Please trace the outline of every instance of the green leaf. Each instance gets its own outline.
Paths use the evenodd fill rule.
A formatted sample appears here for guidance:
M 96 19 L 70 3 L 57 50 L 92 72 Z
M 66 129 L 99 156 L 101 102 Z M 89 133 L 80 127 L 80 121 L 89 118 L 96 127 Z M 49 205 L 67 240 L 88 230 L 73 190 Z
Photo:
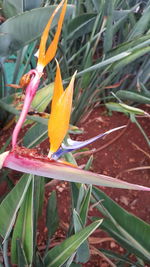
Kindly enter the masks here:
M 4 152 L 5 150 L 6 152 L 6 149 L 10 143 L 11 141 L 11 135 L 7 140 L 3 146 L 2 148 L 1 146 L 0 153 L 0 154 Z
M 85 240 L 80 246 L 77 250 L 76 255 L 76 262 L 85 263 L 89 260 L 90 256 L 90 254 L 88 240 Z M 73 213 L 73 218 L 75 233 L 79 232 L 82 228 L 83 230 L 83 224 L 81 219 L 78 213 L 74 210 Z
M 78 213 L 79 211 L 80 205 L 84 196 L 84 185 L 79 183 L 76 183 L 72 182 L 71 185 L 71 192 L 72 202 L 71 200 L 72 206 L 72 210 L 75 209 L 76 209 Z
M 0 233 L 2 237 L 6 240 L 10 233 L 13 227 L 16 217 L 16 215 L 23 201 L 32 178 L 32 175 L 24 174 L 17 184 L 16 185 L 6 197 L 2 202 L 0 205 L 0 215 L 1 213 L 0 220 Z
M 23 247 L 20 241 L 21 240 L 16 240 L 17 252 L 18 263 L 18 267 L 23 267 L 27 266 L 28 263 L 26 258 L 25 253 L 23 249 Z
M 108 0 L 106 4 L 107 11 L 106 16 L 107 16 L 107 20 L 106 29 L 104 37 L 104 54 L 105 54 L 112 48 L 113 38 L 113 17 L 114 5 L 113 1 Z
M 50 102 L 52 98 L 53 93 L 54 83 L 50 83 L 50 84 L 37 91 L 37 92 L 32 102 L 32 107 L 36 109 L 38 112 L 42 112 L 45 111 L 46 108 Z
M 125 57 L 119 61 L 115 63 L 112 65 L 112 69 L 115 71 L 116 70 L 120 70 L 120 68 L 122 68 L 131 63 L 140 57 L 141 57 L 147 53 L 149 53 L 150 52 L 150 48 L 148 45 L 147 47 L 136 49 L 138 50 L 133 51 L 126 57 Z
M 126 51 L 128 52 L 123 52 L 119 54 L 117 54 L 117 55 L 102 61 L 96 64 L 95 64 L 92 66 L 83 70 L 83 71 L 77 73 L 76 77 L 80 77 L 81 76 L 85 73 L 89 72 L 103 68 L 103 67 L 111 64 L 115 62 L 119 61 L 124 58 L 128 57 L 131 53 L 132 52 Z
M 88 87 L 90 82 L 91 76 L 89 73 L 85 73 L 84 75 L 83 73 L 81 84 L 81 88 L 86 88 Z M 91 65 L 92 67 L 93 59 L 92 51 L 93 50 L 89 51 L 87 58 L 86 56 L 86 61 L 84 65 L 84 67 L 85 69 L 90 67 Z
M 96 14 L 92 13 L 88 14 L 88 13 L 75 17 L 76 18 L 72 19 L 68 26 L 68 37 L 66 38 L 73 40 L 78 38 L 83 35 L 92 31 L 93 26 L 96 18 Z
M 128 16 L 132 11 L 133 13 L 133 9 L 129 9 L 131 10 L 114 10 L 113 13 L 113 20 L 116 22 L 128 17 Z M 136 6 L 137 8 L 137 5 Z
M 33 199 L 34 197 L 33 210 L 34 213 L 33 218 L 33 248 L 35 252 L 36 246 L 37 234 L 36 230 L 37 230 L 38 217 L 42 215 L 42 211 L 44 200 L 45 181 L 46 180 L 38 176 L 34 176 L 34 194 Z
M 5 5 L 6 7 L 6 4 L 9 8 L 9 4 L 11 6 L 14 6 L 15 10 L 16 8 L 16 13 L 14 15 L 18 13 L 22 13 L 24 11 L 39 7 L 42 1 L 43 0 L 36 0 L 32 1 L 28 0 L 4 0 L 6 1 L 2 1 L 4 2 L 3 5 L 4 12 L 6 12 L 5 8 L 6 9 Z
M 7 53 L 5 53 L 9 51 L 10 42 L 12 47 L 11 52 L 12 53 L 18 49 L 19 49 L 27 44 L 28 44 L 38 38 L 42 33 L 49 19 L 53 12 L 56 7 L 54 4 L 53 6 L 51 6 L 40 8 L 34 9 L 17 15 L 5 21 L 0 27 L 0 33 L 4 35 L 5 34 L 7 33 L 7 39 L 10 39 L 8 44 L 4 43 L 1 37 L 0 40 L 0 53 L 2 49 L 3 50 L 5 51 L 4 56 L 7 56 Z M 72 15 L 74 9 L 74 5 L 68 5 L 67 8 L 65 19 L 66 17 L 66 19 Z M 59 16 L 60 12 L 58 12 L 54 18 L 52 25 L 52 28 L 57 25 L 57 23 Z M 20 43 L 20 47 L 16 47 L 15 42 L 19 42 Z
M 91 155 L 86 164 L 84 168 L 86 170 L 90 170 L 91 166 L 92 166 L 93 160 L 94 159 L 93 155 Z
M 90 186 L 89 187 L 87 191 L 86 189 L 86 193 L 84 197 L 84 198 L 80 207 L 80 211 L 79 213 L 83 226 L 85 226 L 87 219 L 88 212 L 90 201 L 92 189 L 92 185 Z
M 3 0 L 2 9 L 2 10 L 6 18 L 7 18 L 17 15 L 18 11 L 17 13 L 17 9 L 14 4 L 15 3 L 11 3 L 11 1 L 5 0 L 4 2 Z
M 109 56 L 113 56 L 118 54 L 119 53 L 126 51 L 130 49 L 132 51 L 136 50 L 136 49 L 145 47 L 149 45 L 150 43 L 150 35 L 148 32 L 147 34 L 132 40 L 133 41 L 130 41 L 124 42 L 120 44 L 116 47 L 112 49 L 109 53 Z
M 43 141 L 48 137 L 48 133 L 46 132 L 48 132 L 47 125 L 43 125 L 39 123 L 37 123 L 33 125 L 26 133 L 23 138 L 23 145 L 29 148 L 35 147 L 35 146 Z
M 150 238 L 149 240 L 150 232 L 150 225 L 128 212 L 117 204 L 110 198 L 100 190 L 95 187 L 94 187 L 92 192 L 96 203 L 102 200 L 102 204 L 97 205 L 102 213 L 109 218 L 112 223 L 117 230 L 120 235 L 121 236 L 129 243 L 130 247 L 132 247 L 139 252 L 139 257 L 143 256 L 143 259 L 146 259 L 150 261 L 150 254 L 149 250 L 150 246 Z M 104 228 L 105 226 L 105 219 L 104 221 Z
M 117 97 L 118 97 L 123 100 L 130 100 L 138 103 L 149 104 L 150 104 L 150 98 L 145 95 L 144 94 L 131 91 L 125 90 L 120 90 L 116 93 Z
M 82 230 L 78 232 L 74 235 L 68 238 L 60 244 L 61 245 L 56 246 L 48 252 L 45 258 L 45 266 L 48 267 L 59 267 L 63 265 L 66 261 L 77 249 L 97 228 L 102 223 L 102 219 L 91 224 Z
M 56 191 L 52 191 L 52 192 L 48 201 L 48 204 L 46 212 L 46 225 L 48 229 L 48 239 L 52 238 L 53 235 L 57 229 L 59 222 L 58 211 L 57 206 L 57 202 Z
M 16 11 L 16 13 L 20 13 L 23 12 L 23 4 L 24 0 L 6 0 L 4 1 L 3 2 L 3 8 L 5 8 L 5 4 L 9 6 L 9 5 L 13 5 L 15 7 Z
M 36 253 L 36 257 L 34 263 L 35 261 L 35 266 L 38 267 L 45 267 L 43 260 L 40 254 L 41 253 Z
M 128 264 L 127 263 L 133 266 L 135 266 L 135 262 L 134 262 L 127 257 L 126 255 L 124 256 L 121 255 L 117 253 L 110 251 L 112 250 L 100 249 L 100 253 L 101 252 L 109 258 L 113 259 L 120 262 L 124 263 Z M 136 267 L 142 267 L 141 265 L 136 262 Z
M 128 251 L 133 254 L 135 255 L 141 259 L 147 260 L 143 255 L 143 254 L 138 251 L 132 244 L 129 240 L 124 237 L 118 230 L 113 223 L 113 222 L 110 221 L 110 219 L 106 219 L 103 221 L 103 225 L 100 227 L 105 231 L 112 237 L 123 247 Z M 99 207 L 98 208 L 100 211 Z
M 130 114 L 137 115 L 143 115 L 145 114 L 144 110 L 130 106 L 123 103 L 108 102 L 106 105 L 107 108 L 112 111 L 122 112 L 123 113 L 128 114 L 132 115 Z
M 24 7 L 23 7 L 25 12 L 25 10 L 30 10 L 38 7 L 42 4 L 42 0 L 36 0 L 32 1 L 28 0 L 24 0 Z
M 84 198 L 86 189 L 85 188 L 85 184 L 81 183 L 83 184 L 72 183 L 72 198 L 76 200 L 77 201 L 73 201 L 77 204 L 74 206 L 78 213 L 80 212 L 80 208 Z
M 5 110 L 15 115 L 20 115 L 21 112 L 16 109 L 13 105 L 14 95 L 9 96 L 2 99 L 4 100 L 0 100 L 0 107 Z M 27 119 L 37 122 L 42 123 L 40 124 L 47 125 L 48 123 L 48 119 L 43 118 L 35 116 L 31 116 L 27 115 L 26 118 Z
M 121 106 L 120 107 L 120 103 L 110 102 L 109 102 L 105 104 L 107 108 L 111 111 L 121 112 L 127 115 L 129 115 L 128 111 L 126 110 Z
M 65 263 L 65 264 L 61 266 L 65 267 L 70 267 L 72 264 L 76 253 L 77 252 L 73 253 Z
M 148 5 L 148 6 L 144 11 L 141 17 L 135 25 L 131 31 L 129 35 L 128 40 L 130 40 L 137 37 L 138 36 L 142 36 L 140 35 L 144 34 L 145 31 L 149 29 L 150 17 L 150 5 Z
M 20 40 L 15 38 L 13 34 L 5 32 L 0 32 L 0 57 L 7 57 L 12 54 L 18 50 L 22 47 L 23 47 L 23 42 Z
M 33 253 L 33 200 L 34 186 L 34 182 L 32 178 L 32 182 L 28 188 L 28 190 L 25 197 L 20 209 L 16 222 L 13 233 L 11 245 L 11 255 L 12 263 L 17 264 L 18 262 L 17 252 L 16 241 L 18 238 L 20 239 L 23 246 L 23 251 L 24 249 L 25 254 L 28 264 L 30 264 L 32 263 Z
M 38 218 L 42 213 L 42 209 L 44 201 L 44 197 L 45 185 L 45 179 L 41 179 L 41 177 L 39 176 L 34 176 L 34 210 L 35 214 L 34 212 L 34 217 Z

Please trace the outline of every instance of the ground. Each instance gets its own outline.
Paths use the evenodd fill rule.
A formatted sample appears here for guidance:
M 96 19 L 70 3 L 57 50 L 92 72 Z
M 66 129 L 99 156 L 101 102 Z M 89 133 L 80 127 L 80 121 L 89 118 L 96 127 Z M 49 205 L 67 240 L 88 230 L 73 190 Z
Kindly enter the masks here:
M 144 185 L 150 187 L 150 157 L 148 145 L 136 125 L 130 122 L 128 117 L 120 113 L 114 113 L 110 116 L 104 108 L 97 107 L 86 120 L 78 125 L 80 127 L 84 130 L 83 134 L 76 137 L 77 140 L 84 140 L 118 126 L 127 125 L 126 128 L 111 134 L 107 137 L 99 140 L 89 146 L 90 150 L 87 154 L 77 153 L 75 155 L 79 165 L 84 165 L 87 161 L 91 153 L 94 157 L 91 171 L 119 178 L 128 182 Z M 107 188 L 100 188 L 124 208 L 142 219 L 148 223 L 150 222 L 149 192 L 143 192 L 127 190 Z M 57 244 L 64 239 L 70 218 L 70 206 L 69 183 L 62 181 L 54 181 L 46 186 L 45 201 L 44 201 L 46 205 L 48 197 L 53 189 L 55 189 L 57 193 L 60 222 L 60 226 L 55 235 L 51 244 L 53 246 Z M 124 251 L 115 241 L 98 230 L 97 230 L 93 237 L 90 238 L 90 243 L 92 247 L 92 253 L 90 261 L 82 266 L 86 267 L 91 266 L 96 267 L 100 266 L 105 267 L 111 266 L 111 264 L 99 254 L 96 255 L 97 251 L 93 247 L 109 248 L 113 251 L 117 251 L 123 253 Z M 38 239 L 39 250 L 42 251 L 45 247 L 45 239 L 47 232 L 43 219 L 46 214 L 42 214 L 39 222 Z M 139 122 L 147 133 L 150 137 L 149 118 L 138 118 Z M 3 144 L 4 142 L 10 134 L 11 128 L 5 132 L 1 130 L 0 137 L 0 144 Z M 5 183 L 1 183 L 0 193 L 7 189 L 7 185 Z M 42 152 L 46 151 L 47 142 L 44 142 L 41 147 Z M 90 210 L 89 215 L 96 215 L 94 210 Z M 146 110 L 150 113 L 150 107 L 145 105 Z M 130 168 L 139 168 L 138 170 L 128 171 Z

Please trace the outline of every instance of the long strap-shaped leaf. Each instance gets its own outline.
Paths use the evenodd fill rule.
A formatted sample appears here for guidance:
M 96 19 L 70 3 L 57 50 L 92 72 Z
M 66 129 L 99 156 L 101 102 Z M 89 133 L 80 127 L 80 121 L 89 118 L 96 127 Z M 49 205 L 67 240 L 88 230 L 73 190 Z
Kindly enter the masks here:
M 70 237 L 60 244 L 61 245 L 56 246 L 48 252 L 45 258 L 45 266 L 48 267 L 58 267 L 62 266 L 65 262 L 77 249 L 89 236 L 93 232 L 97 229 L 102 222 L 102 220 L 100 220 L 93 223 L 82 230 L 78 232 L 74 235 Z
M 16 215 L 22 203 L 26 193 L 31 181 L 32 177 L 32 175 L 30 175 L 24 174 L 22 178 L 2 202 L 0 205 L 0 233 L 3 238 L 4 238 L 4 242 L 7 239 L 11 231 L 14 224 L 15 218 L 16 220 Z
M 17 264 L 18 264 L 17 245 L 17 240 L 18 238 L 21 242 L 29 265 L 30 264 L 32 263 L 33 253 L 33 200 L 34 186 L 34 182 L 32 178 L 32 181 L 29 186 L 25 197 L 21 207 L 19 211 L 17 219 L 15 225 L 12 238 L 11 247 L 11 255 L 12 263 Z
M 110 229 L 110 234 L 118 240 L 121 244 L 123 246 L 130 252 L 135 254 L 139 257 L 145 258 L 150 260 L 150 254 L 149 250 L 150 246 L 150 238 L 149 240 L 150 232 L 150 225 L 132 214 L 128 212 L 120 206 L 103 192 L 94 186 L 92 192 L 95 199 L 95 203 L 103 201 L 101 204 L 96 206 L 102 213 L 110 219 L 109 223 L 109 225 L 107 220 L 105 221 L 104 219 L 103 229 L 107 230 L 107 226 L 108 228 L 108 232 Z

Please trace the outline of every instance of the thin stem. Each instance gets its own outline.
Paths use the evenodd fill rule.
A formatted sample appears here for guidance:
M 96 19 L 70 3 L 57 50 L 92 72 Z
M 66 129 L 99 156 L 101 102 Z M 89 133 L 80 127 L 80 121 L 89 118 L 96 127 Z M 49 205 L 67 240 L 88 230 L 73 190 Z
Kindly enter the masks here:
M 150 159 L 150 154 L 148 153 L 136 144 L 134 142 L 130 142 L 136 149 L 140 151 Z

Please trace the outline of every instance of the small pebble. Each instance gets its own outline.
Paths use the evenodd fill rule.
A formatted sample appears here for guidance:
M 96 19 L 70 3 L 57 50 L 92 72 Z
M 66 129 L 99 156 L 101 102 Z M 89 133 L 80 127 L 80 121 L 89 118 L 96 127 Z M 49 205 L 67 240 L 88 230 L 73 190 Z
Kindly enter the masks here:
M 65 189 L 61 187 L 57 190 L 62 193 L 64 190 Z
M 111 242 L 110 245 L 111 248 L 116 248 L 117 246 L 115 242 Z

